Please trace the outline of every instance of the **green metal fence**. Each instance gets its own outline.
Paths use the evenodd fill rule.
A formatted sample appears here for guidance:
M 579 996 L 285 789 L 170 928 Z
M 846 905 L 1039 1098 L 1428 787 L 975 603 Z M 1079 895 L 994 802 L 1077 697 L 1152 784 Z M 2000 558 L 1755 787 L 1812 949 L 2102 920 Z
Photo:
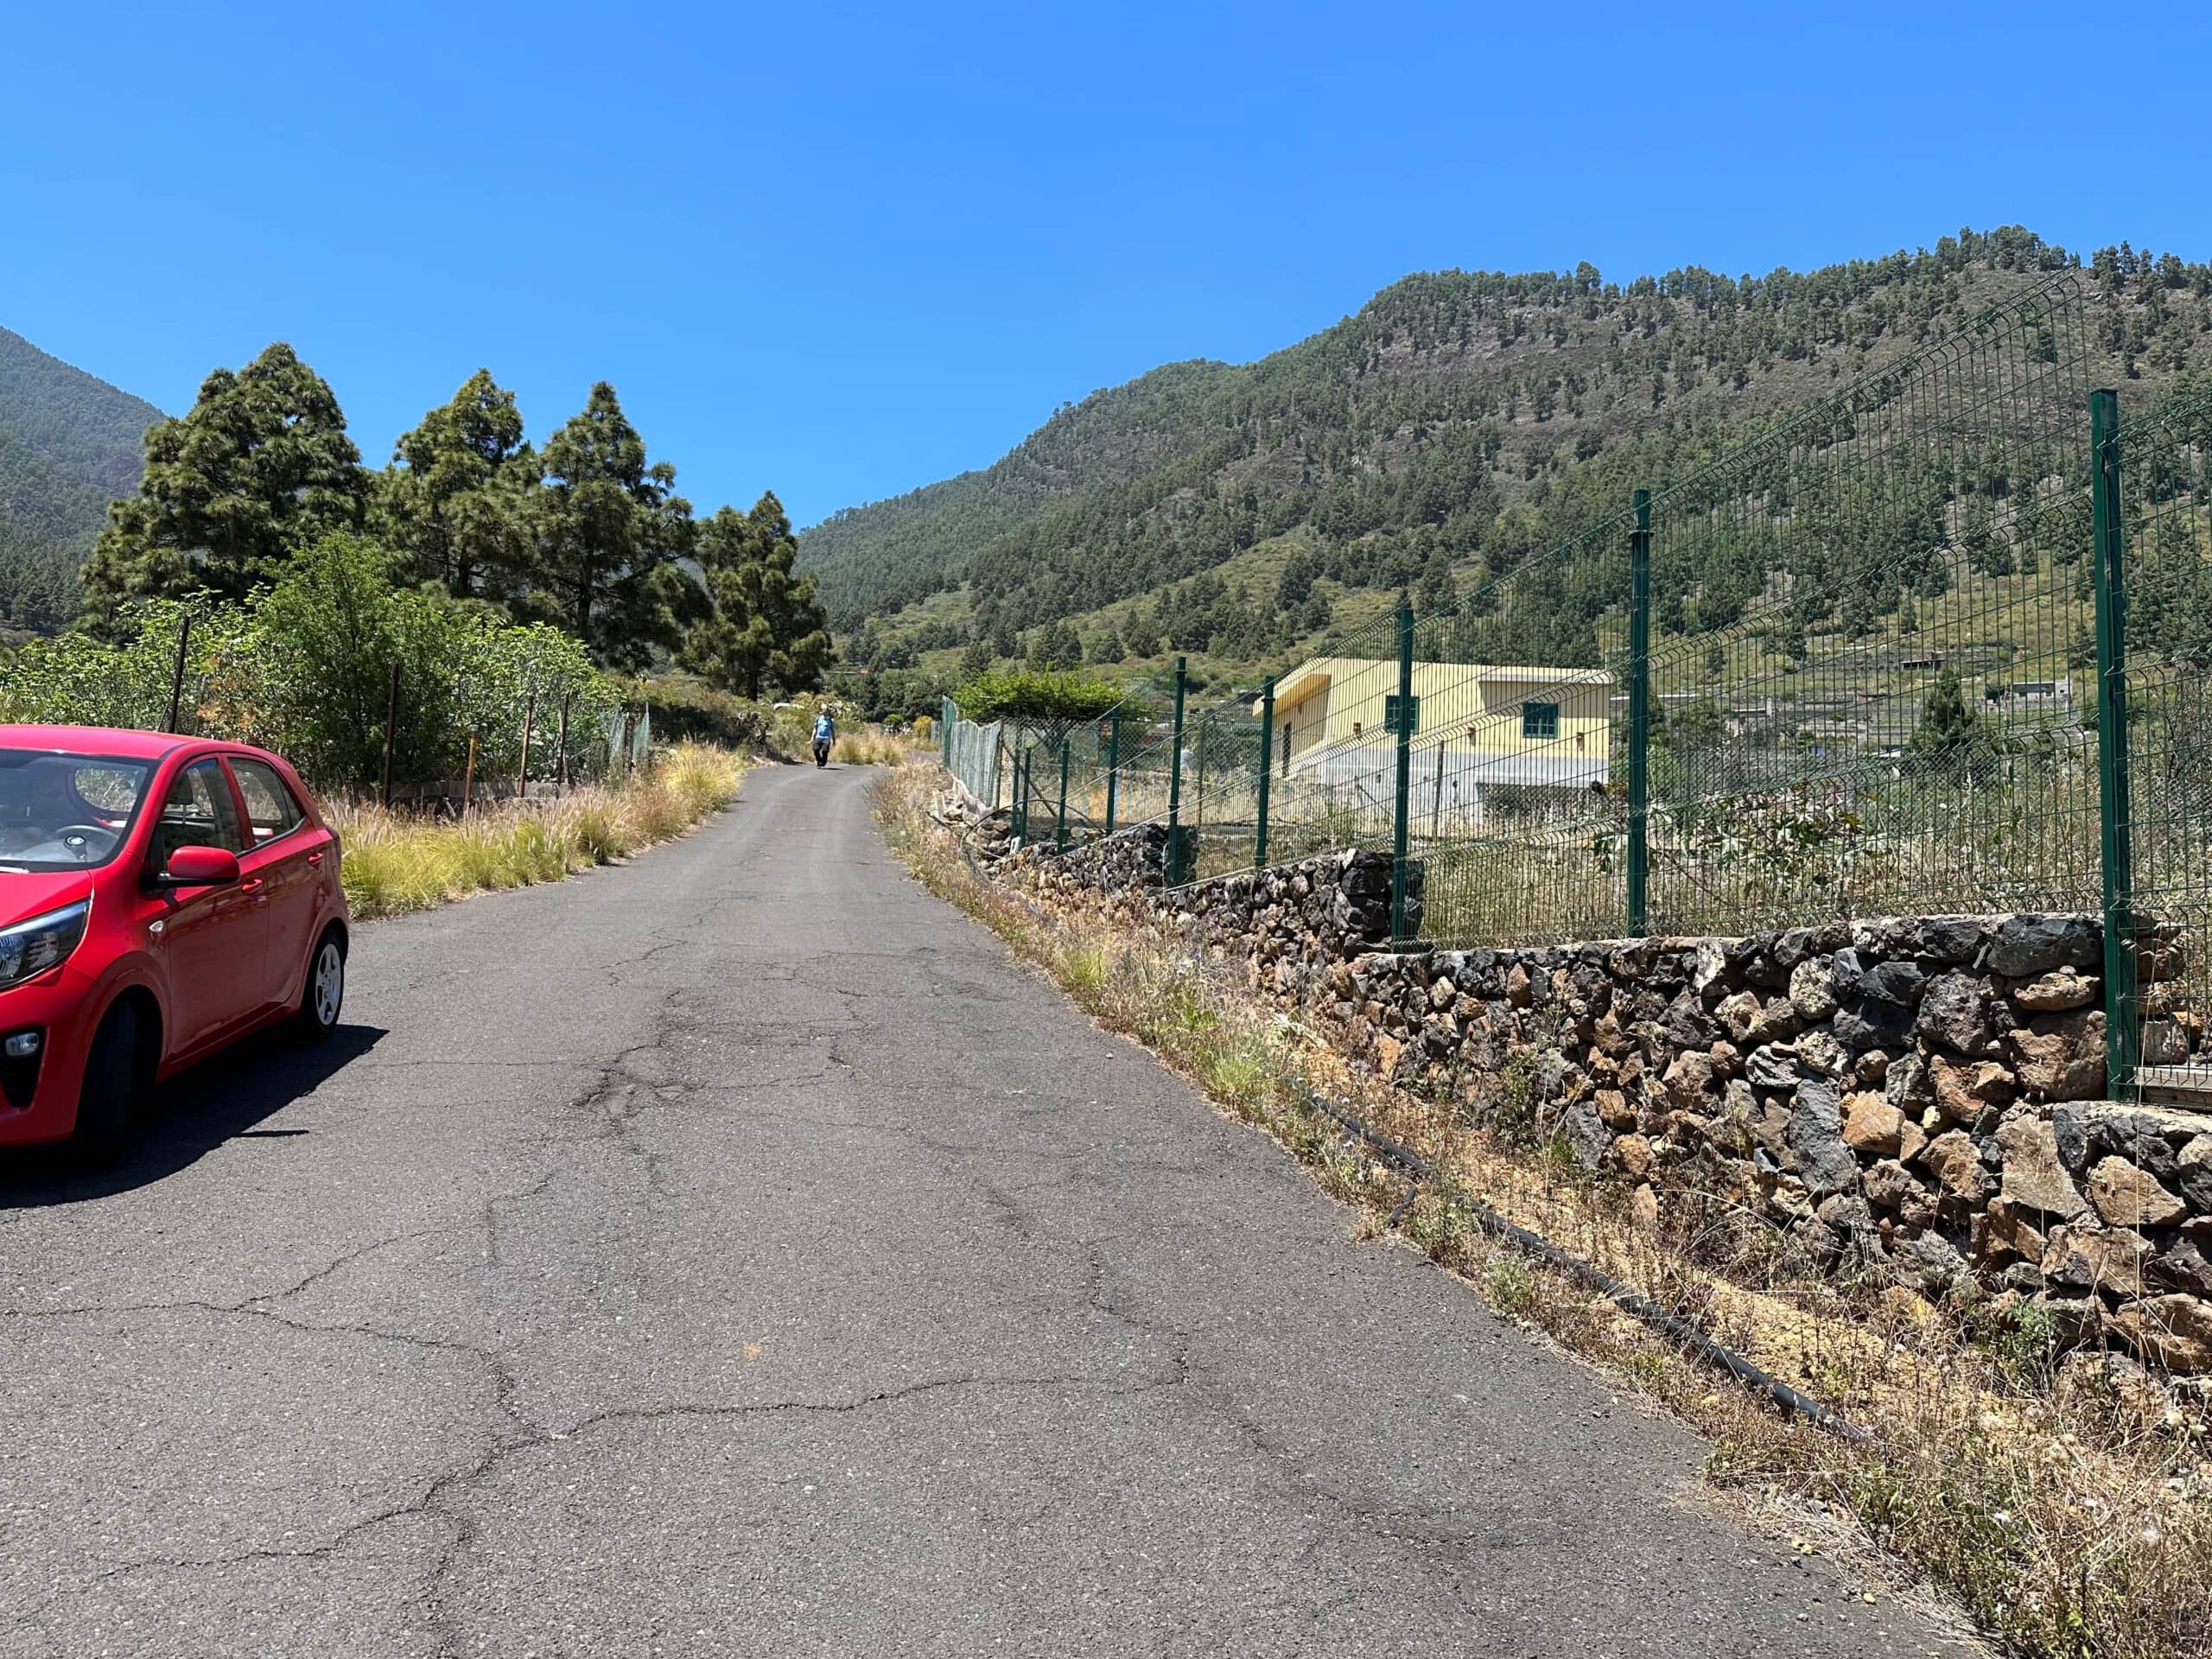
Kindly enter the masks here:
M 1171 824 L 1175 884 L 1351 847 L 1391 848 L 1423 890 L 1395 899 L 1401 944 L 1524 944 L 1644 934 L 1738 933 L 1842 918 L 2025 910 L 2104 912 L 2113 953 L 2106 975 L 2114 1085 L 2158 1088 L 2212 1079 L 2212 397 L 2136 412 L 2090 389 L 2078 276 L 2066 271 L 2014 294 L 1970 325 L 1808 405 L 1756 442 L 1724 454 L 1548 551 L 1495 567 L 1453 604 L 1417 614 L 1409 606 L 1262 683 L 1199 703 L 1178 671 L 1172 715 L 1120 717 L 1119 741 L 1027 762 L 1016 817 L 1032 842 L 1154 820 Z M 1058 766 L 1093 810 L 1063 830 Z
M 2178 1090 L 2201 1100 L 2212 1076 L 2212 393 L 2123 423 L 2109 404 L 2100 411 L 2096 481 L 2100 612 L 2097 635 L 2105 819 L 2111 830 L 2107 873 L 2107 975 L 2114 1012 L 2109 1026 L 2111 1072 L 2153 1096 Z

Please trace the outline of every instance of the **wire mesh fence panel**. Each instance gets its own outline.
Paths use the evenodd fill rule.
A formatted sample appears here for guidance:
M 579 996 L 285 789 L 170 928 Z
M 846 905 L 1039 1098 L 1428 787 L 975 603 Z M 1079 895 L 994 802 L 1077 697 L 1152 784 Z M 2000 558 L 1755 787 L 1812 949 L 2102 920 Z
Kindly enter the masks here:
M 1266 855 L 1270 863 L 1287 862 L 1338 849 L 1389 845 L 1395 832 L 1397 709 L 1400 692 L 1399 631 L 1395 620 L 1385 620 L 1332 643 L 1325 654 L 1310 658 L 1274 679 L 1272 728 L 1266 744 L 1270 768 Z M 1259 733 L 1255 722 L 1251 737 L 1224 744 L 1224 760 L 1232 750 L 1243 785 L 1237 798 L 1251 798 L 1255 817 Z
M 1473 591 L 1448 610 L 1416 620 L 1411 643 L 1412 720 L 1407 760 L 1408 849 L 1424 872 L 1421 936 L 1437 943 L 1530 944 L 1618 936 L 1626 930 L 1624 662 L 1629 577 L 1628 519 L 1611 518 Z
M 1735 932 L 1834 918 L 1939 911 L 2094 909 L 2100 899 L 2093 677 L 2084 671 L 2091 600 L 2085 342 L 2075 277 L 2067 273 L 1982 315 L 1974 325 L 1811 407 L 1781 429 L 1663 492 L 1651 505 L 1649 931 Z
M 1114 823 L 1117 828 L 1166 821 L 1175 791 L 1174 762 L 1175 744 L 1171 721 L 1147 720 L 1141 722 L 1124 721 L 1121 734 L 1121 750 L 1115 772 Z
M 1185 715 L 1179 820 L 1189 854 L 1182 873 L 1193 880 L 1254 868 L 1258 830 L 1258 766 L 1262 728 L 1249 703 L 1242 700 Z
M 2212 1079 L 2212 395 L 2197 397 L 2120 427 L 2117 443 L 2122 527 L 2129 872 L 2125 899 L 2134 933 L 2134 972 L 2121 1009 L 2142 1068 L 2134 1080 L 2154 1093 L 2174 1088 L 2202 1093 Z

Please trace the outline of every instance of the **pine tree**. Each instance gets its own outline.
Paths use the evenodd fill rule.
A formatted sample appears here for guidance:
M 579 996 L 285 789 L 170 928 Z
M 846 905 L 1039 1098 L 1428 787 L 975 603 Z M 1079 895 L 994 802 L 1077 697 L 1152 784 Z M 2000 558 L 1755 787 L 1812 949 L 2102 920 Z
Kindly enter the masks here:
M 686 634 L 680 660 L 717 688 L 757 699 L 771 688 L 791 693 L 817 689 L 834 655 L 813 578 L 792 575 L 797 542 L 779 499 L 769 492 L 746 515 L 725 505 L 700 527 L 696 556 L 705 575 L 711 611 Z
M 284 343 L 272 344 L 242 370 L 219 369 L 203 382 L 193 409 L 184 416 L 162 422 L 146 434 L 144 473 L 137 495 L 115 503 L 83 575 L 86 601 L 95 622 L 112 624 L 120 607 L 137 597 L 180 596 L 204 589 L 232 601 L 278 575 L 296 552 L 332 533 L 361 524 L 370 485 L 332 389 Z
M 689 503 L 674 493 L 675 469 L 666 462 L 648 463 L 644 439 L 625 417 L 613 387 L 601 382 L 593 388 L 586 408 L 552 435 L 543 455 L 545 475 L 524 591 L 511 603 L 520 614 L 556 622 L 580 639 L 601 664 L 635 671 L 649 664 L 655 646 L 674 644 L 684 623 L 705 610 L 704 595 L 676 561 L 690 552 L 695 531 Z
M 427 413 L 419 425 L 399 438 L 377 493 L 373 521 L 384 541 L 404 560 L 403 573 L 414 581 L 437 582 L 456 597 L 504 598 L 521 588 L 531 562 L 536 494 L 542 478 L 537 457 L 523 439 L 523 422 L 512 394 L 497 385 L 487 370 L 479 369 L 447 404 Z

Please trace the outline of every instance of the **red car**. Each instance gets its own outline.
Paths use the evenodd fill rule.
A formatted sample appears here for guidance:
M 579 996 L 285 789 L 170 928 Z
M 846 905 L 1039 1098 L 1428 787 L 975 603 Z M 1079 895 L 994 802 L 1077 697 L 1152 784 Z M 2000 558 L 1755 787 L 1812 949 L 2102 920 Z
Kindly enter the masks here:
M 135 731 L 44 726 L 0 726 L 0 1147 L 74 1136 L 94 1159 L 115 1155 L 128 1141 L 137 1101 L 156 1081 L 262 1027 L 289 1019 L 308 1037 L 326 1036 L 340 1018 L 349 922 L 340 880 L 340 847 L 295 772 L 277 756 L 248 747 Z

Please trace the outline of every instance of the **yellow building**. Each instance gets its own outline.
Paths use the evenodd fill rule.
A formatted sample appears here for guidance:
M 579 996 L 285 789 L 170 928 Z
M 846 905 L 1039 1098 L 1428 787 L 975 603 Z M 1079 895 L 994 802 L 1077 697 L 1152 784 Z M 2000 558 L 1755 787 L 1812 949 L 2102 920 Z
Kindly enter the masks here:
M 1413 778 L 1421 795 L 1434 791 L 1437 806 L 1465 819 L 1483 817 L 1482 791 L 1495 785 L 1589 790 L 1605 786 L 1615 692 L 1613 677 L 1597 669 L 1417 663 L 1413 666 Z M 1369 791 L 1395 768 L 1397 663 L 1381 659 L 1316 658 L 1277 679 L 1272 753 L 1281 777 Z

